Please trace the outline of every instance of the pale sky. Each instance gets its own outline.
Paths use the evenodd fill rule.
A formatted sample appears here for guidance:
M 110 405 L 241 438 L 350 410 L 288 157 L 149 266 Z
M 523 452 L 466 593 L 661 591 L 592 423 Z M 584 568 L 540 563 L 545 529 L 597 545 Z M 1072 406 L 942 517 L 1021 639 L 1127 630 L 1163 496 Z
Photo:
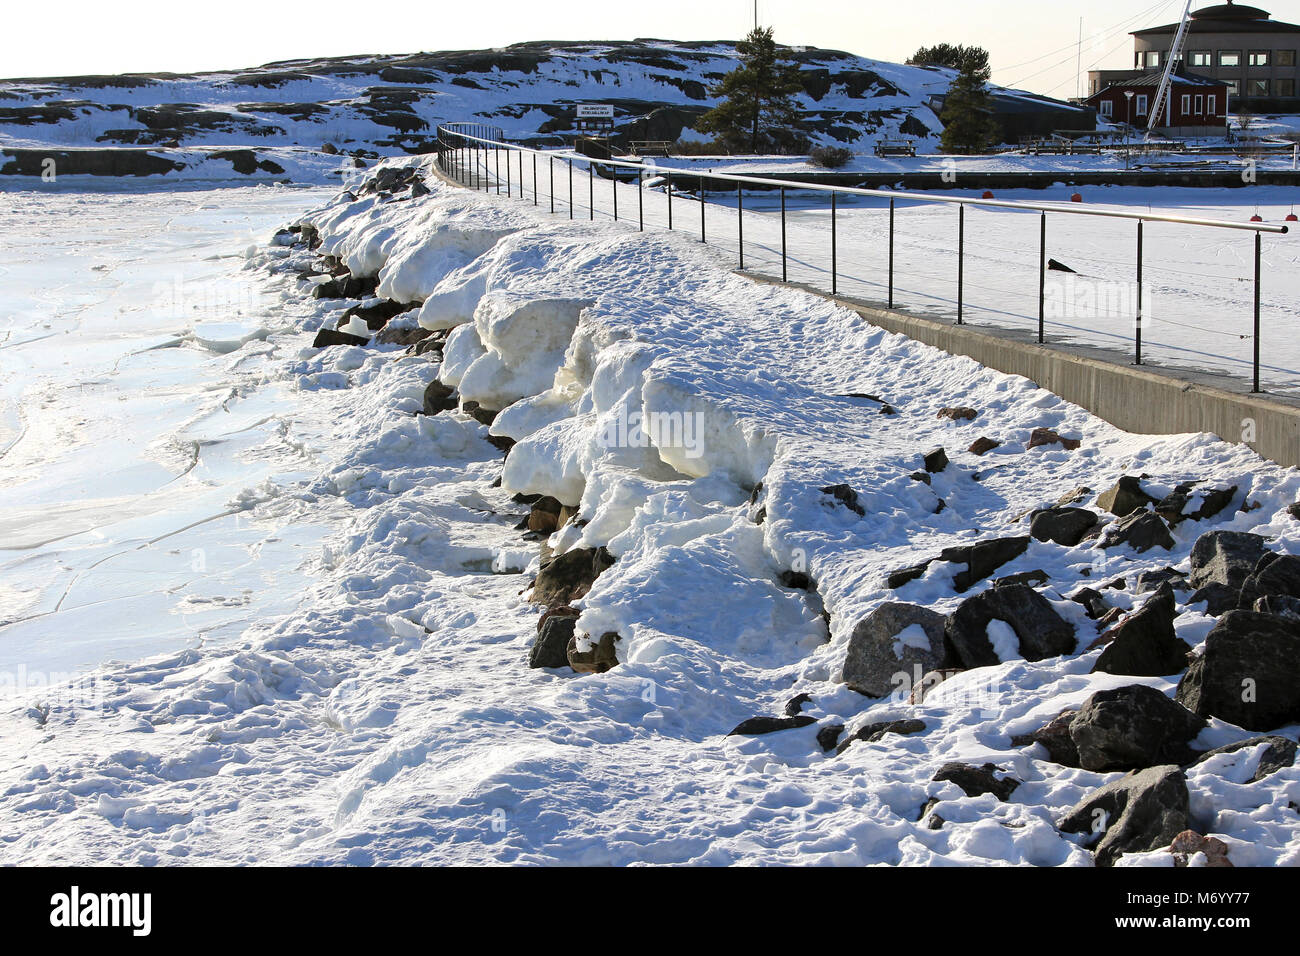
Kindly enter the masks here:
M 753 0 L 550 0 L 496 0 L 481 2 L 315 0 L 294 4 L 265 0 L 226 0 L 212 4 L 182 0 L 66 0 L 61 4 L 9 3 L 4 12 L 5 29 L 0 34 L 0 77 L 160 71 L 185 72 L 241 68 L 283 59 L 365 53 L 394 53 L 496 47 L 527 40 L 602 40 L 650 37 L 681 40 L 738 38 L 753 25 Z M 945 42 L 981 45 L 992 53 L 995 82 L 1066 98 L 1076 94 L 1080 21 L 1083 17 L 1082 69 L 1129 66 L 1132 48 L 1129 30 L 1176 21 L 1186 0 L 1092 0 L 1078 3 L 1067 0 L 890 0 L 759 0 L 759 22 L 774 27 L 779 42 L 840 49 L 873 58 L 901 62 L 919 46 Z M 1300 0 L 1255 0 L 1279 20 L 1300 21 Z M 1194 0 L 1194 10 L 1215 0 Z

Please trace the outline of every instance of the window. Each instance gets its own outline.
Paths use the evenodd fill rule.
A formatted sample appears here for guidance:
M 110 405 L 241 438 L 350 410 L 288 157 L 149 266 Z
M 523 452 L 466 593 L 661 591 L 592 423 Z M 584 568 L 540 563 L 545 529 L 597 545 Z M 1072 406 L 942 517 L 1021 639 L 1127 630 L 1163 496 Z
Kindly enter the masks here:
M 1148 96 L 1144 94 L 1136 96 L 1136 115 L 1140 117 L 1148 115 Z
M 1160 66 L 1161 60 L 1161 51 L 1147 51 L 1145 55 L 1145 64 L 1147 68 L 1155 68 Z
M 1270 59 L 1270 54 L 1266 51 L 1251 51 L 1249 54 L 1249 65 L 1252 67 L 1265 67 L 1269 65 Z
M 1294 67 L 1296 64 L 1296 50 L 1282 50 L 1277 52 L 1277 65 L 1284 67 Z
M 1240 51 L 1228 51 L 1219 51 L 1218 58 L 1220 67 L 1227 68 L 1240 67 L 1242 63 Z
M 1295 97 L 1295 79 L 1279 79 L 1274 81 L 1274 94 L 1279 97 Z
M 1229 95 L 1234 96 L 1239 95 L 1240 91 L 1240 87 L 1237 80 L 1228 80 L 1224 82 L 1227 87 Z
M 1212 55 L 1211 51 L 1194 51 L 1190 53 L 1190 64 L 1194 67 L 1212 67 Z
M 1099 110 L 1101 116 L 1109 118 L 1113 116 L 1113 101 L 1109 100 L 1102 100 L 1099 105 L 1100 109 Z
M 1270 93 L 1270 81 L 1266 79 L 1256 79 L 1248 81 L 1247 88 L 1247 96 L 1268 96 Z
M 1216 115 L 1217 105 L 1217 95 L 1208 95 L 1207 102 L 1207 113 L 1212 116 Z
M 1191 96 L 1185 93 L 1181 98 L 1181 111 L 1183 115 L 1188 115 L 1191 111 Z

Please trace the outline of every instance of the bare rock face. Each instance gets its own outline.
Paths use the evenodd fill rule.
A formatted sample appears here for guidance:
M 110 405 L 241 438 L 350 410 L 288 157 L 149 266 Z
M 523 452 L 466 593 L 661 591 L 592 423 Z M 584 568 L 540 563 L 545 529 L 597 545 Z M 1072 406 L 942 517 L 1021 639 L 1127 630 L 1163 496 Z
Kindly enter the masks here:
M 458 407 L 458 399 L 455 389 L 442 383 L 435 378 L 426 388 L 423 399 L 423 415 L 435 415 L 441 412 L 453 410 Z
M 1171 551 L 1176 544 L 1164 520 L 1154 513 L 1146 511 L 1134 511 L 1108 527 L 1101 538 L 1100 547 L 1107 549 L 1125 545 L 1142 554 L 1156 546 Z
M 1203 655 L 1194 661 L 1178 686 L 1177 700 L 1201 717 L 1216 717 L 1252 731 L 1268 731 L 1300 720 L 1300 622 L 1293 618 L 1235 609 L 1225 614 L 1207 636 Z
M 569 642 L 567 649 L 567 661 L 574 671 L 581 673 L 605 673 L 618 665 L 616 646 L 621 637 L 616 633 L 608 632 L 592 643 L 590 650 L 581 650 L 578 645 L 579 638 L 575 635 Z
M 1027 585 L 1014 584 L 988 590 L 963 602 L 947 620 L 944 639 L 948 664 L 971 668 L 997 665 L 1000 660 L 988 638 L 987 627 L 992 620 L 1004 621 L 1016 633 L 1020 655 L 1031 662 L 1072 652 L 1076 644 L 1074 627 L 1061 618 L 1044 598 Z
M 1077 749 L 1081 768 L 1100 772 L 1146 768 L 1159 763 L 1185 763 L 1195 755 L 1187 746 L 1203 729 L 1207 721 L 1157 690 L 1145 685 L 1132 685 L 1095 693 L 1084 705 L 1070 723 L 1069 734 Z
M 931 780 L 954 782 L 969 798 L 991 793 L 1001 802 L 1005 802 L 1021 783 L 1017 778 L 1009 776 L 1003 777 L 995 776 L 1002 770 L 990 762 L 978 767 L 958 762 L 949 762 L 942 767 Z
M 944 616 L 927 608 L 903 603 L 887 603 L 877 608 L 856 626 L 850 640 L 843 670 L 843 682 L 857 692 L 873 698 L 885 697 L 913 680 L 916 673 L 925 674 L 939 666 L 943 656 Z M 899 674 L 905 675 L 905 682 L 897 679 Z
M 1266 540 L 1261 536 L 1249 533 L 1228 531 L 1212 531 L 1200 536 L 1194 544 L 1190 558 L 1191 567 L 1188 582 L 1192 588 L 1199 589 L 1215 584 L 1239 591 L 1260 561 L 1268 551 Z
M 1124 476 L 1110 489 L 1100 495 L 1097 502 L 1098 507 L 1118 517 L 1123 517 L 1135 511 L 1144 509 L 1149 505 L 1157 504 L 1157 499 L 1145 492 L 1142 488 L 1139 478 L 1134 476 Z
M 604 547 L 592 549 L 575 549 L 552 557 L 543 563 L 533 588 L 532 603 L 552 607 L 571 604 L 588 593 L 598 576 L 614 564 L 615 560 Z
M 1179 673 L 1187 667 L 1191 646 L 1176 636 L 1174 622 L 1177 612 L 1174 592 L 1170 584 L 1163 584 L 1145 604 L 1100 638 L 1107 644 L 1093 671 L 1126 676 L 1164 676 Z
M 967 591 L 975 584 L 988 577 L 1005 564 L 1025 553 L 1030 543 L 1030 536 L 1017 536 L 980 541 L 974 544 L 947 548 L 940 553 L 938 561 L 967 565 L 965 570 L 958 572 L 953 579 L 953 586 L 959 592 Z
M 760 716 L 744 720 L 726 735 L 728 736 L 756 736 L 809 726 L 816 723 L 815 718 L 805 715 L 782 717 Z
M 1188 827 L 1189 801 L 1185 775 L 1177 766 L 1163 765 L 1132 773 L 1091 793 L 1065 815 L 1057 826 L 1062 832 L 1089 834 L 1096 840 L 1092 846 L 1097 866 L 1112 866 L 1123 853 L 1146 852 L 1171 845 L 1174 839 Z
M 529 664 L 530 668 L 556 668 L 569 666 L 568 646 L 574 635 L 576 622 L 580 612 L 571 608 L 563 608 L 547 613 L 540 622 L 538 634 L 530 651 Z
M 1054 543 L 1067 547 L 1072 547 L 1080 543 L 1088 532 L 1098 524 L 1098 516 L 1090 510 L 1070 507 L 1056 507 L 1033 512 L 1030 521 L 1030 534 L 1035 540 Z
M 1239 606 L 1244 609 L 1252 609 L 1256 602 L 1270 598 L 1300 599 L 1300 557 L 1287 554 L 1274 554 L 1270 553 L 1260 560 L 1242 586 Z

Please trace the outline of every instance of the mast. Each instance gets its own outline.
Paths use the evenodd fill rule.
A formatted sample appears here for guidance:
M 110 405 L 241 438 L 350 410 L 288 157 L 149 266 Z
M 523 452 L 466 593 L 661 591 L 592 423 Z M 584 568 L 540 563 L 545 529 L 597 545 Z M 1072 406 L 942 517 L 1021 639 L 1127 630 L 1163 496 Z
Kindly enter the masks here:
M 1150 109 L 1147 130 L 1148 134 L 1159 125 L 1161 114 L 1165 107 L 1172 80 L 1173 72 L 1182 55 L 1182 47 L 1185 42 L 1189 24 L 1192 0 L 1187 0 L 1186 6 L 1172 45 L 1169 51 L 1166 67 L 1153 104 Z

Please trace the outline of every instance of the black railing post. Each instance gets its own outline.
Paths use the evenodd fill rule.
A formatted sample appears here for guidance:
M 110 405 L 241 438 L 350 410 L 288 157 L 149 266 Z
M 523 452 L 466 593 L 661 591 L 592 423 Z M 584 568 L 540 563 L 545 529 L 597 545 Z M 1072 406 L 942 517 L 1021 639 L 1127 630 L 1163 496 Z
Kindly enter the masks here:
M 1253 361 L 1253 393 L 1261 393 L 1260 378 L 1260 353 L 1261 345 L 1260 341 L 1261 323 L 1261 254 L 1262 234 L 1256 231 L 1254 246 L 1254 338 Z
M 534 184 L 534 206 L 539 206 L 538 178 L 537 171 L 537 153 L 532 153 L 532 167 Z
M 668 203 L 667 202 L 668 214 L 668 230 L 673 232 L 673 192 L 671 171 L 666 174 L 666 187 Z
M 1142 366 L 1142 331 L 1143 309 L 1143 258 L 1144 222 L 1139 219 L 1137 233 L 1136 292 L 1137 293 L 1135 331 L 1135 365 Z
M 743 184 L 737 183 L 737 191 L 738 233 L 739 267 L 742 271 L 745 267 L 744 251 L 743 190 Z
M 705 224 L 706 215 L 705 180 L 702 174 L 699 179 L 700 228 L 701 240 L 702 243 L 707 243 L 706 230 L 706 222 Z
M 965 220 L 965 206 L 962 202 L 959 206 L 959 229 L 958 262 L 957 316 L 957 325 L 964 325 L 964 260 L 965 232 L 964 228 Z
M 589 220 L 594 222 L 594 162 L 588 159 L 589 181 Z
M 639 231 L 644 231 L 644 177 L 640 171 L 637 175 L 638 193 L 638 215 Z
M 1040 344 L 1045 343 L 1045 290 L 1047 257 L 1046 246 L 1047 229 L 1046 212 L 1042 211 L 1040 218 L 1040 248 L 1039 291 L 1038 340 Z
M 615 222 L 619 221 L 618 204 L 618 196 L 617 187 L 618 183 L 617 176 L 617 167 L 611 167 L 612 194 L 613 196 L 613 213 Z
M 838 295 L 838 259 L 837 236 L 837 195 L 832 189 L 831 196 L 831 261 L 832 295 Z
M 887 307 L 893 310 L 894 304 L 895 272 L 895 199 L 891 197 L 889 209 L 888 271 L 888 298 Z
M 549 158 L 549 210 L 552 215 L 555 211 L 555 203 L 554 170 L 555 156 Z
M 508 150 L 505 155 L 506 161 L 506 174 L 507 194 L 508 198 L 513 198 L 513 186 L 512 182 L 510 153 Z
M 500 194 L 501 177 L 500 162 L 500 146 L 494 144 L 493 148 L 495 191 L 496 196 Z
M 782 186 L 780 190 L 781 212 L 781 243 L 782 277 L 782 282 L 788 282 L 787 230 L 786 215 L 786 187 Z
M 570 220 L 574 219 L 574 204 L 573 181 L 573 160 L 568 159 L 569 199 L 568 208 Z

